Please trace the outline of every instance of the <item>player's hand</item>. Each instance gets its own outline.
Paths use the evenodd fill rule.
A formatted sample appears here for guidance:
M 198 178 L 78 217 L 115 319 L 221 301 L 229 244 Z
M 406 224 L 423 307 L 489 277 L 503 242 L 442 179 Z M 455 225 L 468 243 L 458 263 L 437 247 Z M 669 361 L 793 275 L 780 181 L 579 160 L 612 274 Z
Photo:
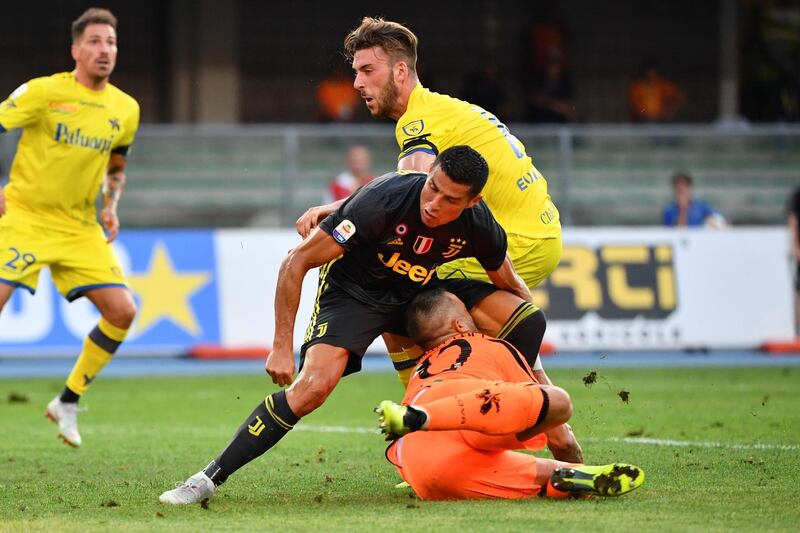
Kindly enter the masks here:
M 100 215 L 100 219 L 106 231 L 107 237 L 107 243 L 113 242 L 116 238 L 118 234 L 120 226 L 116 210 L 109 207 L 102 208 Z
M 4 189 L 0 188 L 0 216 L 1 218 L 4 214 L 5 216 L 6 208 L 6 201 L 4 191 Z
M 317 206 L 309 208 L 300 218 L 298 218 L 295 224 L 298 233 L 304 240 L 310 233 L 328 214 L 325 209 L 326 206 Z
M 548 440 L 548 447 L 556 460 L 574 463 L 584 463 L 584 457 L 582 449 L 575 437 L 570 425 L 565 423 L 546 432 Z
M 290 350 L 278 349 L 272 351 L 265 362 L 265 372 L 271 376 L 273 383 L 282 386 L 286 386 L 292 384 L 295 371 L 294 353 Z

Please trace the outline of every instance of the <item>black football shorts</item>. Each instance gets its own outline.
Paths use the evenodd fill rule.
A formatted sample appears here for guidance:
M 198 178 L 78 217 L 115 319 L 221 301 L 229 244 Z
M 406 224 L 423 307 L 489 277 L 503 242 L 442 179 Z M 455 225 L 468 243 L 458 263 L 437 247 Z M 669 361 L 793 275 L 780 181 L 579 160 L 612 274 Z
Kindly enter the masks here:
M 301 369 L 307 350 L 313 345 L 322 343 L 347 349 L 349 353 L 349 359 L 343 375 L 358 372 L 361 368 L 361 360 L 370 344 L 384 332 L 392 333 L 408 337 L 405 327 L 404 314 L 405 307 L 388 306 L 382 310 L 362 302 L 335 285 L 325 282 L 318 294 L 315 306 L 301 349 Z

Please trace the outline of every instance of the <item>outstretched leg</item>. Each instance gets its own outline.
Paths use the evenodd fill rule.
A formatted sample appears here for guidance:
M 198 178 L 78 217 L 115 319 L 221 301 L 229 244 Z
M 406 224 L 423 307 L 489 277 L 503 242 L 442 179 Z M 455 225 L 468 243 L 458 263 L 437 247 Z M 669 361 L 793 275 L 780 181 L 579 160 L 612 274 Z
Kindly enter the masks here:
M 162 503 L 179 504 L 197 503 L 212 496 L 217 486 L 223 483 L 233 473 L 269 450 L 290 431 L 300 419 L 322 405 L 343 375 L 348 359 L 348 353 L 345 349 L 323 344 L 314 344 L 306 353 L 303 368 L 291 386 L 270 395 L 254 409 L 241 425 L 228 445 L 203 471 L 199 472 L 174 489 L 163 493 L 159 498 Z

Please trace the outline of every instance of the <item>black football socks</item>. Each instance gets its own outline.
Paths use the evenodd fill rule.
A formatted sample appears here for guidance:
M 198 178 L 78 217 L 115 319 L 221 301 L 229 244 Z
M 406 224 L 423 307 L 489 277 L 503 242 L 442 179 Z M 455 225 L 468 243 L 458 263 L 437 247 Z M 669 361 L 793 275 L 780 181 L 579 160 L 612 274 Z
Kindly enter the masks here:
M 265 401 L 259 404 L 239 428 L 231 441 L 222 453 L 204 469 L 204 473 L 218 486 L 237 470 L 266 452 L 280 440 L 288 431 L 292 429 L 299 419 L 291 410 L 286 399 L 286 392 L 282 390 L 267 397 Z
M 64 403 L 76 403 L 80 400 L 80 396 L 69 388 L 66 385 L 60 396 L 60 401 Z

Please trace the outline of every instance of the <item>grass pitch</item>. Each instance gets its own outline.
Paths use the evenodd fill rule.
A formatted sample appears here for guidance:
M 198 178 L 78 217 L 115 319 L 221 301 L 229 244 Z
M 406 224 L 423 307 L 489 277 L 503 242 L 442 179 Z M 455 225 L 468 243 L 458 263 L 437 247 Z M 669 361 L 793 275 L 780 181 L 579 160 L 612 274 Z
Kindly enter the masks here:
M 205 530 L 360 531 L 387 530 L 472 531 L 562 530 L 567 531 L 724 531 L 795 531 L 800 518 L 800 447 L 800 368 L 772 369 L 599 370 L 595 384 L 583 384 L 589 370 L 551 372 L 552 379 L 571 393 L 576 408 L 572 423 L 589 462 L 599 464 L 620 460 L 643 466 L 648 480 L 642 488 L 619 499 L 452 502 L 425 502 L 393 487 L 400 479 L 383 457 L 384 443 L 378 434 L 365 431 L 376 424 L 371 408 L 383 399 L 401 397 L 394 375 L 364 374 L 345 378 L 324 407 L 307 418 L 275 448 L 231 477 L 207 507 L 168 507 L 157 502 L 160 493 L 204 467 L 228 441 L 248 412 L 275 387 L 263 376 L 99 379 L 85 399 L 91 410 L 80 417 L 84 446 L 74 451 L 56 439 L 56 427 L 43 417 L 44 406 L 62 386 L 61 379 L 0 380 L 0 531 L 201 531 Z M 783 449 L 762 445 L 791 445 Z

